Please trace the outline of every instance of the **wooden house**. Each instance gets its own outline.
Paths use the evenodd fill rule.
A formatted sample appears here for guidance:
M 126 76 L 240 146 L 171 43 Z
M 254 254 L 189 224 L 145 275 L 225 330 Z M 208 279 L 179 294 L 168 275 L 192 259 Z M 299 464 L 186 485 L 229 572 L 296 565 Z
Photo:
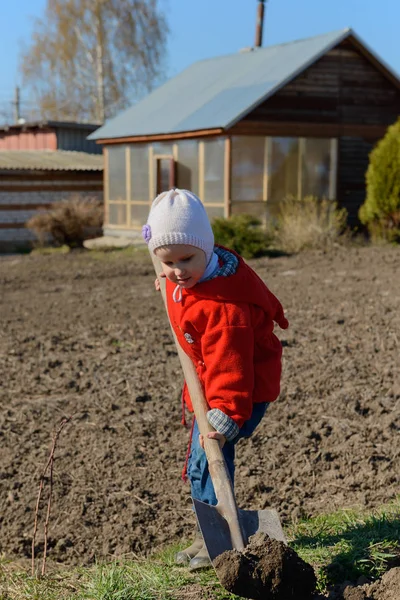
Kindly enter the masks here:
M 200 196 L 211 218 L 247 212 L 266 220 L 277 215 L 281 200 L 290 194 L 299 198 L 309 195 L 335 200 L 348 211 L 350 225 L 356 225 L 358 210 L 365 198 L 365 174 L 371 149 L 400 114 L 400 82 L 396 74 L 376 56 L 351 29 L 275 46 L 244 49 L 236 54 L 197 62 L 153 92 L 139 103 L 115 117 L 89 136 L 102 145 L 105 158 L 104 184 L 105 204 L 105 235 L 135 236 L 146 219 L 151 202 L 158 193 L 175 186 L 192 190 Z
M 103 159 L 101 147 L 94 142 L 87 140 L 87 136 L 96 129 L 97 125 L 90 124 L 44 121 L 31 123 L 22 123 L 0 126 L 0 252 L 15 251 L 30 246 L 35 237 L 34 233 L 26 228 L 25 224 L 37 211 L 52 208 L 57 202 L 75 196 L 84 197 L 88 196 L 103 200 Z

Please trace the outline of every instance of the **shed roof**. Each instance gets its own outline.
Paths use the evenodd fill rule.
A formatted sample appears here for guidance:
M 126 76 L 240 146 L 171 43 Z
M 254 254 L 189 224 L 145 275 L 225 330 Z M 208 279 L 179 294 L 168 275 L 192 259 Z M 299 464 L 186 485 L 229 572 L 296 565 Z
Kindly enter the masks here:
M 0 170 L 23 170 L 78 171 L 103 171 L 103 156 L 84 152 L 67 151 L 57 150 L 33 150 L 29 151 L 11 150 L 0 150 Z
M 43 120 L 33 121 L 25 121 L 23 118 L 20 122 L 0 125 L 0 132 L 7 132 L 15 130 L 22 130 L 24 131 L 32 129 L 45 129 L 49 128 L 58 129 L 80 129 L 92 131 L 99 127 L 99 124 L 82 122 L 68 121 Z
M 262 102 L 272 95 L 342 41 L 350 36 L 365 48 L 368 53 L 373 54 L 357 37 L 352 30 L 347 29 L 289 43 L 269 47 L 250 49 L 234 54 L 200 61 L 195 63 L 157 89 L 137 104 L 119 114 L 89 136 L 89 139 L 112 139 L 145 135 L 170 134 L 219 128 L 228 129 Z M 397 80 L 397 75 L 391 72 L 389 68 L 380 61 L 376 59 Z

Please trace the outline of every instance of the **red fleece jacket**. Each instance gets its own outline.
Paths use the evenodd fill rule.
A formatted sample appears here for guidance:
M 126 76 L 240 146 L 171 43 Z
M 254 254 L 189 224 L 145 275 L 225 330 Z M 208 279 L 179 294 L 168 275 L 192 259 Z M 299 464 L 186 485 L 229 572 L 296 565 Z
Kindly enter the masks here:
M 274 401 L 279 396 L 280 386 L 282 345 L 273 332 L 274 320 L 283 329 L 289 327 L 281 304 L 258 276 L 237 254 L 239 262 L 236 273 L 228 277 L 221 276 L 211 280 L 196 284 L 192 289 L 183 289 L 181 302 L 174 303 L 172 296 L 175 285 L 167 279 L 167 301 L 170 320 L 180 345 L 193 361 L 203 387 L 209 408 L 217 408 L 234 420 L 240 428 L 251 416 L 253 403 Z M 185 385 L 184 398 L 189 411 L 193 410 L 188 390 Z

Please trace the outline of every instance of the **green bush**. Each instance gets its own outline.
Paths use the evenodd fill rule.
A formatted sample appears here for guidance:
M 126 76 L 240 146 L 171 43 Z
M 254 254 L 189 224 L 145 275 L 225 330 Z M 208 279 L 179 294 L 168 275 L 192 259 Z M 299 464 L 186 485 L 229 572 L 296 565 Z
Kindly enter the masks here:
M 366 200 L 359 210 L 359 219 L 368 229 L 373 238 L 381 238 L 393 241 L 400 242 L 400 118 L 395 124 L 389 127 L 384 137 L 380 140 L 371 153 L 369 165 L 366 176 L 367 192 Z
M 223 218 L 215 218 L 212 223 L 213 230 L 216 243 L 231 249 L 235 251 L 245 258 L 251 258 L 261 256 L 267 253 L 271 240 L 269 239 L 268 234 L 264 231 L 260 220 L 253 216 L 248 214 L 242 214 L 240 215 L 235 215 L 227 219 Z
M 321 200 L 311 195 L 300 200 L 290 196 L 281 202 L 275 238 L 277 247 L 283 252 L 294 253 L 309 249 L 326 249 L 333 245 L 346 228 L 347 213 L 346 209 L 338 209 L 335 202 L 327 200 Z
M 85 240 L 97 235 L 101 235 L 101 229 L 103 221 L 103 206 L 101 202 L 94 198 L 82 198 L 78 196 L 68 200 L 64 200 L 56 204 L 54 209 L 47 211 L 39 212 L 35 215 L 26 223 L 26 227 L 34 231 L 41 246 L 51 243 L 61 246 L 65 245 L 71 248 L 82 248 Z

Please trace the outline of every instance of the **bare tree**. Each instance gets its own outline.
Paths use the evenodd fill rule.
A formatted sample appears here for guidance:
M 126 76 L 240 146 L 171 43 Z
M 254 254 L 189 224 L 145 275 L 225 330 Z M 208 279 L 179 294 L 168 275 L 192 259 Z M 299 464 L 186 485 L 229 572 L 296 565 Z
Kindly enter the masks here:
M 101 123 L 148 92 L 159 82 L 165 68 L 165 56 L 168 28 L 165 16 L 160 6 L 161 0 L 47 0 L 45 16 L 35 22 L 31 44 L 22 52 L 21 67 L 24 82 L 32 91 L 43 118 L 62 120 L 83 120 Z

